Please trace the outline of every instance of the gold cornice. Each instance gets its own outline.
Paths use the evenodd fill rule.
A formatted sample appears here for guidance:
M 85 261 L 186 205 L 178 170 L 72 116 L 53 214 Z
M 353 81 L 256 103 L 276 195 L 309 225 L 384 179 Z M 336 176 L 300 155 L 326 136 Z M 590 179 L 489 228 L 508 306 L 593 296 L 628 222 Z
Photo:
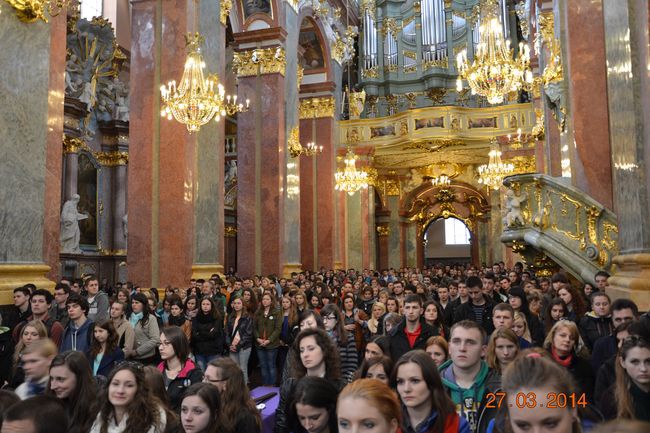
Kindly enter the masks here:
M 237 52 L 234 54 L 233 67 L 236 71 L 238 77 L 242 77 L 278 73 L 285 76 L 286 70 L 286 60 L 284 47 L 272 47 L 270 48 L 261 48 Z
M 378 225 L 376 228 L 376 232 L 379 238 L 380 237 L 388 237 L 390 234 L 390 227 L 386 225 Z
M 335 102 L 334 97 L 320 97 L 300 99 L 300 105 L 299 109 L 300 119 L 323 118 L 330 117 L 334 117 L 335 113 Z

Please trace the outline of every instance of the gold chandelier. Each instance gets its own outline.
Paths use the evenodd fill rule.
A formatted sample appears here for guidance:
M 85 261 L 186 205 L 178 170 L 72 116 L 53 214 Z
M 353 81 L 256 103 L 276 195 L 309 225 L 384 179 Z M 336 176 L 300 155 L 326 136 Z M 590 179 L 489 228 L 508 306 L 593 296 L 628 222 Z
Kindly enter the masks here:
M 529 47 L 523 43 L 519 43 L 519 52 L 517 57 L 513 59 L 513 51 L 510 47 L 510 41 L 504 39 L 503 28 L 499 16 L 496 0 L 481 0 L 481 20 L 479 30 L 479 42 L 476 47 L 473 61 L 470 66 L 467 57 L 467 49 L 457 54 L 457 66 L 459 73 L 457 81 L 457 88 L 459 92 L 463 89 L 462 80 L 467 81 L 472 93 L 486 97 L 489 104 L 498 104 L 503 102 L 505 94 L 521 89 L 525 84 L 530 84 L 533 80 L 532 73 L 529 68 L 530 56 Z
M 165 85 L 161 86 L 161 93 L 163 104 L 160 115 L 170 120 L 174 118 L 179 122 L 185 124 L 190 133 L 199 131 L 201 127 L 213 118 L 218 122 L 223 117 L 248 110 L 250 101 L 246 99 L 246 105 L 237 102 L 237 96 L 226 95 L 223 85 L 219 83 L 217 75 L 211 75 L 206 79 L 203 72 L 205 65 L 200 47 L 204 39 L 198 32 L 193 34 L 189 33 L 185 36 L 188 52 L 182 77 L 178 86 L 174 80 Z
M 369 177 L 368 172 L 362 169 L 360 170 L 356 168 L 356 163 L 357 157 L 349 147 L 344 162 L 345 162 L 345 166 L 343 170 L 338 169 L 335 175 L 335 189 L 338 191 L 344 191 L 351 195 L 363 188 L 363 189 L 367 189 L 369 185 Z
M 499 149 L 497 139 L 491 139 L 491 149 L 489 152 L 489 163 L 478 167 L 479 178 L 478 182 L 494 190 L 498 190 L 501 186 L 504 178 L 514 172 L 514 166 L 510 163 L 503 163 L 501 159 L 501 152 Z
M 313 156 L 322 153 L 324 149 L 322 145 L 316 145 L 314 141 L 309 142 L 306 146 L 302 146 L 299 140 L 299 127 L 297 126 L 290 131 L 290 136 L 288 140 L 288 151 L 291 157 L 294 158 L 301 156 Z

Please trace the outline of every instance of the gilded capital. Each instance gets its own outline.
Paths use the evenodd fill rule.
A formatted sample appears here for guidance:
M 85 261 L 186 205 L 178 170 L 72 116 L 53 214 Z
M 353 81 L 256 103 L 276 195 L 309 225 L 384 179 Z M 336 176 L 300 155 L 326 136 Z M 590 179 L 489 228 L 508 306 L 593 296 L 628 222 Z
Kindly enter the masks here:
M 300 119 L 323 118 L 330 117 L 334 117 L 335 113 L 335 104 L 334 97 L 316 97 L 314 98 L 309 98 L 301 99 L 299 111 Z
M 378 225 L 376 228 L 377 235 L 380 237 L 388 237 L 390 234 L 390 227 L 385 225 Z
M 224 236 L 227 237 L 236 237 L 237 233 L 237 228 L 234 226 L 226 225 L 224 228 Z
M 97 152 L 95 155 L 100 164 L 104 166 L 111 167 L 128 164 L 128 152 L 120 152 L 114 151 L 112 152 Z
M 242 77 L 278 73 L 284 76 L 286 71 L 286 59 L 284 47 L 272 47 L 270 48 L 263 48 L 237 52 L 234 54 L 233 65 L 238 77 Z
M 229 15 L 233 5 L 232 0 L 221 0 L 220 3 L 220 20 L 221 24 L 226 25 L 227 19 Z

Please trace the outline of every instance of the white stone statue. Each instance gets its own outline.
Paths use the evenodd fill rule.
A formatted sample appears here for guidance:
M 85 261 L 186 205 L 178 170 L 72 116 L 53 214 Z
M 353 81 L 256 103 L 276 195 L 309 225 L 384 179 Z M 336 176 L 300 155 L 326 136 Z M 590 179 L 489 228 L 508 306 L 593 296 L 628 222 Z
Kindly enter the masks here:
M 61 217 L 60 239 L 61 243 L 61 253 L 79 253 L 83 252 L 79 249 L 80 237 L 79 221 L 88 218 L 88 214 L 83 214 L 79 213 L 77 208 L 80 198 L 79 194 L 74 194 L 70 200 L 66 201 L 62 208 Z
M 227 172 L 224 181 L 224 185 L 228 185 L 235 181 L 237 177 L 237 164 L 236 160 L 230 160 L 228 165 L 227 168 Z
M 527 194 L 515 195 L 515 193 L 512 189 L 508 189 L 505 194 L 505 206 L 506 210 L 504 220 L 504 226 L 507 228 L 514 227 L 525 224 L 521 211 L 521 204 L 527 200 Z
M 128 98 L 122 94 L 118 94 L 116 99 L 115 106 L 115 111 L 114 116 L 115 120 L 126 122 L 130 121 L 129 120 L 129 105 Z
M 69 58 L 66 63 L 65 84 L 65 89 L 66 93 L 71 94 L 78 91 L 79 85 L 82 80 L 77 76 L 81 73 L 82 69 L 81 65 L 79 64 L 79 60 L 76 54 L 71 54 Z
M 90 82 L 85 82 L 80 96 L 79 95 L 79 100 L 85 103 L 87 111 L 91 111 L 93 109 L 95 102 L 95 92 L 93 88 L 93 84 Z

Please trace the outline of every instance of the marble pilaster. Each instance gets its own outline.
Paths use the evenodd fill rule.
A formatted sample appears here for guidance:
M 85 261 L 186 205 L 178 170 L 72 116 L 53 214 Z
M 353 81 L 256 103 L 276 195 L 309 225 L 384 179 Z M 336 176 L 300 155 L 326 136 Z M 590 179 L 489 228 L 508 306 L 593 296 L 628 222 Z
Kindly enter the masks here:
M 604 26 L 602 0 L 573 0 L 569 2 L 560 2 L 566 9 L 561 13 L 565 20 L 565 28 L 566 64 L 563 71 L 569 77 L 568 86 L 570 124 L 567 129 L 572 132 L 575 145 L 569 140 L 567 144 L 571 152 L 572 183 L 609 209 L 613 208 L 612 189 L 611 161 L 602 157 L 610 153 L 606 68 Z
M 127 190 L 127 168 L 126 164 L 120 164 L 113 167 L 113 185 L 112 216 L 112 246 L 114 250 L 120 250 L 125 251 L 127 248 L 127 242 L 123 218 L 127 215 L 127 204 L 126 200 Z
M 46 181 L 58 174 L 56 165 L 49 167 L 55 170 L 48 173 L 48 163 L 53 156 L 48 150 L 48 121 L 52 121 L 55 130 L 62 132 L 62 113 L 55 112 L 55 95 L 48 95 L 49 78 L 52 71 L 60 72 L 61 68 L 51 67 L 51 62 L 58 60 L 50 54 L 51 44 L 50 39 L 51 25 L 40 21 L 30 24 L 20 22 L 9 4 L 3 1 L 0 5 L 0 60 L 3 70 L 0 81 L 0 128 L 3 132 L 0 141 L 3 156 L 0 162 L 0 176 L 3 180 L 0 190 L 0 235 L 2 246 L 0 250 L 0 304 L 12 304 L 12 289 L 31 281 L 39 287 L 52 287 L 53 283 L 43 276 L 51 269 L 45 263 L 44 247 L 52 247 L 52 236 L 57 234 L 50 219 L 49 231 L 44 221 L 46 206 L 56 204 L 55 194 L 46 185 Z M 46 213 L 50 216 L 60 212 L 59 208 Z M 60 151 L 60 145 L 54 145 L 54 152 Z
M 239 115 L 237 132 L 238 154 L 238 178 L 250 180 L 246 182 L 238 182 L 237 201 L 237 270 L 240 275 L 282 273 L 283 260 L 284 204 L 284 197 L 281 190 L 286 172 L 285 148 L 286 148 L 284 109 L 284 76 L 278 73 L 239 78 L 239 98 L 251 97 L 251 110 Z M 275 95 L 275 98 L 263 98 L 262 95 Z
M 399 268 L 402 262 L 401 257 L 401 234 L 399 210 L 400 200 L 400 196 L 386 196 L 387 206 L 390 211 L 390 221 L 389 226 L 390 232 L 388 238 L 388 267 Z
M 648 2 L 640 0 L 603 0 L 603 9 L 605 28 L 605 46 L 607 65 L 607 86 L 612 166 L 614 183 L 614 210 L 618 218 L 618 230 L 619 254 L 613 260 L 617 267 L 609 282 L 608 292 L 615 298 L 623 297 L 631 299 L 637 303 L 641 312 L 650 309 L 650 180 L 648 162 L 650 155 L 650 80 L 647 68 L 649 62 L 648 47 L 650 43 Z
M 128 278 L 143 287 L 165 285 L 184 286 L 190 278 L 193 261 L 194 219 L 194 190 L 196 159 L 195 148 L 196 136 L 190 136 L 183 124 L 160 118 L 160 85 L 173 79 L 178 81 L 182 74 L 186 55 L 184 34 L 190 30 L 191 15 L 185 0 L 168 0 L 164 2 L 149 0 L 132 0 L 132 34 L 130 90 L 130 159 L 128 199 L 129 228 L 128 233 L 129 256 Z
M 224 213 L 223 209 L 224 195 L 224 163 L 225 118 L 218 122 L 210 122 L 201 129 L 197 135 L 197 147 L 195 195 L 194 220 L 195 227 L 194 238 L 193 278 L 209 278 L 213 273 L 224 273 Z M 225 26 L 215 19 L 220 14 L 220 1 L 201 0 L 200 5 L 200 21 L 201 33 L 205 37 L 204 56 L 207 71 L 218 74 L 222 83 L 226 80 L 225 37 Z M 227 89 L 227 93 L 234 93 L 235 89 Z

